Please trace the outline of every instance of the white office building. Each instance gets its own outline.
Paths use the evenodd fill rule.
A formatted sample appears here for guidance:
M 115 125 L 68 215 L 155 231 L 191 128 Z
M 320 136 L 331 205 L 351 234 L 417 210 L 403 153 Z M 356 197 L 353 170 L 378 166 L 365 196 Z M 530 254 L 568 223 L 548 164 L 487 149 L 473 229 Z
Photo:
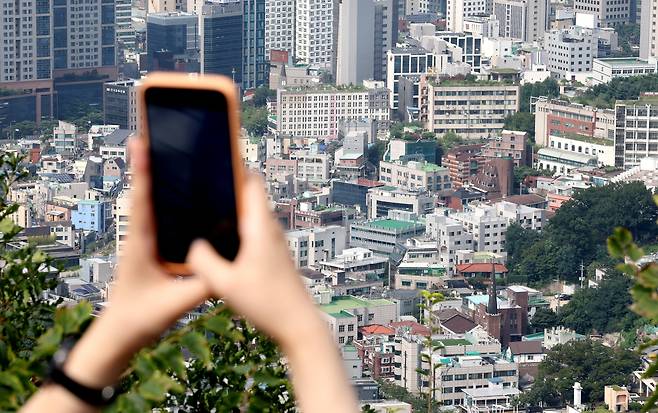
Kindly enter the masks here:
M 332 64 L 335 38 L 337 26 L 334 16 L 337 11 L 333 1 L 321 0 L 297 0 L 295 12 L 295 45 L 294 49 L 296 57 L 300 63 L 310 64 L 323 67 L 330 68 Z
M 437 242 L 439 253 L 439 262 L 446 267 L 447 275 L 451 276 L 455 274 L 458 262 L 457 257 L 457 252 L 461 250 L 474 250 L 473 233 L 466 231 L 462 223 L 448 216 L 442 212 L 429 214 L 426 217 L 426 235 Z
M 547 68 L 556 78 L 571 80 L 575 79 L 576 75 L 591 71 L 593 58 L 597 57 L 598 47 L 597 40 L 592 35 L 583 33 L 576 33 L 575 31 L 561 29 L 563 30 L 555 30 L 545 33 L 544 46 L 547 56 Z
M 638 166 L 643 158 L 658 156 L 658 97 L 654 94 L 644 94 L 638 100 L 624 101 L 617 101 L 615 106 L 616 116 L 615 151 L 615 166 L 627 169 Z
M 602 84 L 610 82 L 613 78 L 622 78 L 634 76 L 639 76 L 657 73 L 657 64 L 655 59 L 651 59 L 647 60 L 634 57 L 625 57 L 623 58 L 597 58 L 593 59 L 592 70 L 592 79 L 594 84 Z
M 115 0 L 116 37 L 117 43 L 118 46 L 126 50 L 134 50 L 136 43 L 136 34 L 132 20 L 132 0 Z
M 287 51 L 294 56 L 295 36 L 295 22 L 296 0 L 265 0 L 265 51 L 266 59 L 269 60 L 271 50 L 280 50 Z
M 625 24 L 630 22 L 630 12 L 635 13 L 635 10 L 631 10 L 631 5 L 635 5 L 635 1 L 625 0 L 574 0 L 573 6 L 576 13 L 586 13 L 595 15 L 600 23 L 601 27 L 613 27 L 620 24 Z
M 340 123 L 349 120 L 371 120 L 377 122 L 379 132 L 386 133 L 389 119 L 389 91 L 383 86 L 383 82 L 374 82 L 365 86 L 353 86 L 337 87 L 329 85 L 322 85 L 314 87 L 303 87 L 282 89 L 278 89 L 277 110 L 278 131 L 282 136 L 332 139 L 338 136 Z
M 395 47 L 387 52 L 387 64 L 386 68 L 387 72 L 386 81 L 386 85 L 390 92 L 390 109 L 397 109 L 399 101 L 399 80 L 401 76 L 416 75 L 421 75 L 426 73 L 435 69 L 435 58 L 434 54 L 423 48 L 409 45 L 405 45 L 400 47 Z
M 548 18 L 549 8 L 547 0 L 494 0 L 494 13 L 500 23 L 500 36 L 506 38 L 518 39 L 526 42 L 539 41 L 543 41 L 544 36 L 548 22 Z
M 330 226 L 320 227 L 291 231 L 286 232 L 287 244 L 294 262 L 298 268 L 310 266 L 316 266 L 320 261 L 333 260 L 337 255 L 342 253 L 346 246 L 346 230 L 343 226 L 332 225 Z
M 451 218 L 461 223 L 465 231 L 473 235 L 473 251 L 488 252 L 499 254 L 506 256 L 505 247 L 505 242 L 508 223 L 507 219 L 498 215 L 495 208 L 477 207 L 470 208 L 465 207 L 464 211 L 450 214 Z
M 526 229 L 530 229 L 538 231 L 542 230 L 548 221 L 547 216 L 547 210 L 514 203 L 502 200 L 493 205 L 498 215 L 506 219 L 510 224 L 515 223 Z
M 339 23 L 337 51 L 336 85 L 362 84 L 363 80 L 372 79 L 374 74 L 375 6 L 373 0 L 340 0 L 339 5 Z
M 640 52 L 639 57 L 643 59 L 647 59 L 650 57 L 658 57 L 658 41 L 657 37 L 658 25 L 658 19 L 655 12 L 658 7 L 658 0 L 642 0 L 641 3 L 640 38 Z
M 581 154 L 595 156 L 597 159 L 597 165 L 602 166 L 614 166 L 615 161 L 614 140 L 604 138 L 575 134 L 562 134 L 560 135 L 549 135 L 549 147 L 570 152 L 576 154 Z
M 425 189 L 432 191 L 441 191 L 452 187 L 448 169 L 425 161 L 420 162 L 416 161 L 411 161 L 407 162 L 397 161 L 389 162 L 381 161 L 379 168 L 379 180 L 385 184 L 408 190 Z
M 389 211 L 395 210 L 411 212 L 418 216 L 422 216 L 432 212 L 435 206 L 435 201 L 434 197 L 424 190 L 418 190 L 410 191 L 401 189 L 391 186 L 383 186 L 369 189 L 366 198 L 368 209 L 368 217 L 371 219 L 382 217 L 388 217 Z
M 446 26 L 447 30 L 456 33 L 460 33 L 464 31 L 464 20 L 468 17 L 478 15 L 484 15 L 490 13 L 491 11 L 488 6 L 489 1 L 485 0 L 447 0 L 446 11 Z

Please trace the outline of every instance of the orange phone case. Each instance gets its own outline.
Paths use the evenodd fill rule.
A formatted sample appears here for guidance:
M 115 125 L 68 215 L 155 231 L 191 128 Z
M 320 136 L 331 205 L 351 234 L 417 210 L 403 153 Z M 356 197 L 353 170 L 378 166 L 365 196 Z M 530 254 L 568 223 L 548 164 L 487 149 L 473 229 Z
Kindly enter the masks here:
M 141 84 L 137 92 L 138 107 L 142 116 L 142 127 L 141 134 L 148 146 L 150 142 L 148 123 L 146 117 L 145 91 L 150 88 L 184 89 L 207 90 L 221 92 L 226 98 L 228 114 L 229 134 L 231 141 L 231 155 L 233 170 L 237 217 L 241 220 L 242 210 L 242 194 L 241 187 L 244 177 L 244 169 L 239 151 L 238 142 L 240 126 L 238 94 L 234 82 L 228 77 L 216 75 L 204 75 L 167 72 L 155 72 L 148 75 Z M 157 259 L 166 271 L 178 275 L 192 275 L 191 270 L 186 264 L 167 262 L 157 255 Z

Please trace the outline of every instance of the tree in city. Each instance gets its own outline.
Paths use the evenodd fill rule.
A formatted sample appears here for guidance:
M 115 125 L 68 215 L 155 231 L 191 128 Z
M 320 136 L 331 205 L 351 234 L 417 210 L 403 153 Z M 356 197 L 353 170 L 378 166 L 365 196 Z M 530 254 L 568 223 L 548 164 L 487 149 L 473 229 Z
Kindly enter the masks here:
M 616 100 L 628 100 L 637 99 L 641 93 L 658 91 L 658 74 L 649 74 L 651 75 L 635 76 L 620 78 L 615 78 L 607 83 L 594 86 L 589 88 L 575 99 L 576 102 L 602 108 L 614 108 Z
M 535 130 L 535 116 L 533 113 L 525 112 L 517 112 L 512 115 L 510 115 L 505 118 L 504 129 L 509 130 L 528 132 L 528 138 L 534 142 Z
M 506 235 L 507 263 L 508 267 L 511 269 L 515 268 L 521 260 L 523 256 L 531 246 L 537 242 L 541 237 L 540 233 L 535 230 L 530 229 L 526 229 L 517 223 L 513 223 L 508 227 Z
M 535 332 L 542 332 L 546 329 L 549 329 L 556 326 L 560 325 L 560 317 L 552 310 L 549 308 L 542 307 L 538 308 L 530 321 L 530 323 Z
M 237 318 L 220 303 L 214 303 L 208 311 L 181 329 L 171 331 L 158 343 L 139 352 L 132 361 L 120 385 L 123 392 L 107 412 L 139 412 L 177 408 L 183 411 L 211 411 L 219 406 L 225 411 L 294 411 L 294 398 L 287 376 L 287 369 L 275 344 L 241 319 Z M 7 246 L 22 231 L 10 218 L 19 206 L 9 201 L 8 195 L 13 184 L 27 175 L 18 156 L 2 152 L 0 156 L 0 260 L 4 263 L 0 268 L 0 412 L 17 411 L 46 379 L 48 362 L 65 337 L 76 337 L 83 333 L 91 321 L 92 306 L 86 301 L 73 306 L 61 306 L 43 293 L 57 287 L 57 275 L 51 259 L 31 243 L 18 248 Z
M 520 396 L 519 401 L 522 406 L 537 406 L 543 402 L 544 407 L 553 406 L 562 406 L 568 402 L 572 403 L 573 388 L 574 382 L 579 382 L 583 388 L 582 393 L 582 402 L 587 403 L 595 403 L 603 401 L 603 390 L 606 385 L 628 385 L 630 381 L 630 374 L 640 366 L 640 359 L 638 354 L 624 349 L 608 347 L 599 342 L 588 340 L 580 340 L 558 345 L 552 348 L 539 366 L 539 374 L 535 383 L 531 389 Z
M 527 275 L 530 282 L 543 283 L 555 279 L 577 282 L 580 275 L 580 264 L 587 265 L 606 256 L 605 241 L 614 228 L 619 226 L 628 228 L 640 243 L 653 243 L 658 235 L 658 226 L 656 222 L 658 215 L 658 209 L 653 201 L 651 192 L 639 181 L 629 183 L 615 183 L 601 187 L 594 187 L 578 191 L 573 195 L 572 199 L 563 204 L 542 232 L 539 238 L 523 250 L 522 254 L 512 253 L 513 262 L 512 271 L 517 274 Z
M 541 82 L 527 83 L 521 86 L 520 103 L 520 112 L 525 112 L 529 113 L 531 108 L 530 109 L 531 98 L 536 97 L 545 96 L 551 98 L 556 98 L 560 96 L 560 88 L 558 83 L 554 78 L 550 77 Z
M 242 126 L 246 129 L 249 134 L 256 136 L 261 136 L 267 133 L 268 127 L 268 110 L 264 107 L 258 107 L 244 106 L 242 110 Z
M 255 107 L 262 107 L 266 106 L 268 98 L 276 98 L 276 90 L 269 89 L 269 87 L 263 85 L 255 89 L 252 99 L 245 102 L 245 105 L 252 105 Z
M 647 322 L 642 320 L 639 316 L 630 310 L 632 300 L 629 290 L 632 285 L 632 279 L 626 275 L 620 273 L 613 269 L 608 269 L 606 277 L 597 288 L 587 288 L 576 291 L 569 303 L 562 307 L 559 312 L 560 324 L 582 334 L 598 333 L 602 334 L 614 332 L 629 331 L 634 332 L 639 325 Z

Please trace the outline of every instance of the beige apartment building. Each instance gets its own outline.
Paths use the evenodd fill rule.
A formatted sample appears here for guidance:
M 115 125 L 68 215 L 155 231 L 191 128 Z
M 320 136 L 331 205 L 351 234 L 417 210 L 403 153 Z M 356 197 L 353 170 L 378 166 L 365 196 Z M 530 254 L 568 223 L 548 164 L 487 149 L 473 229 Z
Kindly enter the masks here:
M 507 84 L 499 82 L 481 81 L 458 81 L 454 80 L 438 81 L 433 78 L 423 77 L 420 85 L 421 118 L 425 123 L 427 129 L 439 135 L 452 131 L 466 139 L 485 139 L 499 135 L 502 131 L 506 117 L 516 113 L 519 109 L 520 86 L 516 84 Z
M 393 162 L 385 162 L 381 161 L 379 169 L 380 173 L 380 181 L 399 188 L 411 190 L 422 188 L 431 191 L 438 191 L 451 188 L 450 174 L 448 168 L 442 167 L 432 163 L 412 161 L 406 162 L 397 161 Z

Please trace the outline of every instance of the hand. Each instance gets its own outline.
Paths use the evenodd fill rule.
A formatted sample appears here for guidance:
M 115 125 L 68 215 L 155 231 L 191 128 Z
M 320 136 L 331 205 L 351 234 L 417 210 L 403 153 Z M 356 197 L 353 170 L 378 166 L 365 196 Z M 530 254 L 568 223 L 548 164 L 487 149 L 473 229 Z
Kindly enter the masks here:
M 156 240 L 152 211 L 151 190 L 147 150 L 143 141 L 134 138 L 130 143 L 133 176 L 132 201 L 129 232 L 125 252 L 119 264 L 116 281 L 110 288 L 109 306 L 74 348 L 65 367 L 68 373 L 82 382 L 91 386 L 102 386 L 112 383 L 120 375 L 134 353 L 160 336 L 167 328 L 184 314 L 205 301 L 210 293 L 207 284 L 202 278 L 190 277 L 179 279 L 164 272 L 156 259 Z
M 212 246 L 206 241 L 196 241 L 191 248 L 187 260 L 194 273 L 209 284 L 214 295 L 225 300 L 227 304 L 285 347 L 308 331 L 318 327 L 321 322 L 318 309 L 314 306 L 290 257 L 285 238 L 279 225 L 271 214 L 263 188 L 264 184 L 260 178 L 250 175 L 246 180 L 241 194 L 243 207 L 239 222 L 240 250 L 235 260 L 231 262 L 218 255 Z

